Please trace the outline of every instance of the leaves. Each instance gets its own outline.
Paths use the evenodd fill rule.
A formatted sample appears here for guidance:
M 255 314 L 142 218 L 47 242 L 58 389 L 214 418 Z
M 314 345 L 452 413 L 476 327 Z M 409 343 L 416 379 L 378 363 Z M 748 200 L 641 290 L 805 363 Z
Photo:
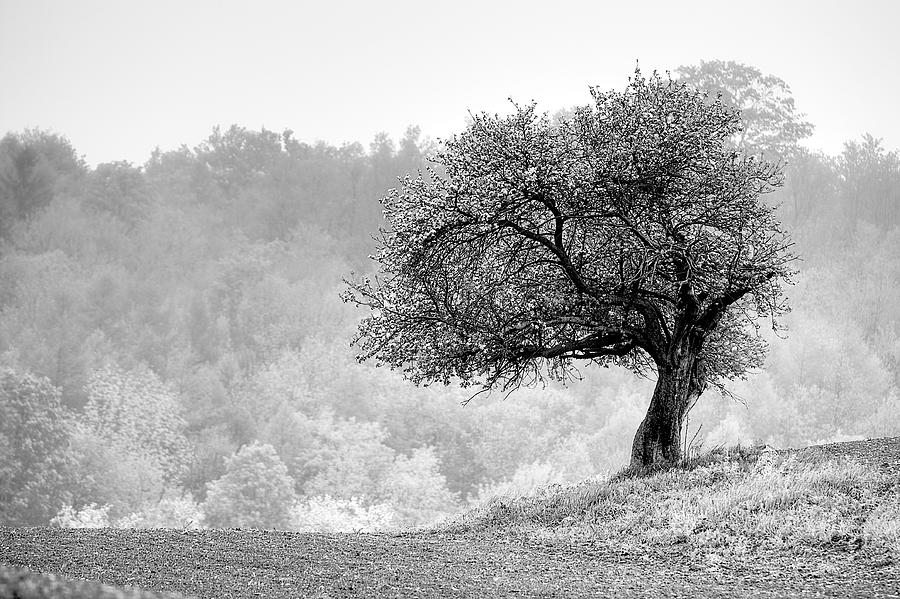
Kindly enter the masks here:
M 174 480 L 183 475 L 191 458 L 190 446 L 184 435 L 185 422 L 181 415 L 177 397 L 151 370 L 145 369 L 127 372 L 113 366 L 107 366 L 94 372 L 88 385 L 89 400 L 84 409 L 82 420 L 95 435 L 139 455 L 147 455 L 161 467 L 167 480 Z
M 772 75 L 766 75 L 754 67 L 732 61 L 701 61 L 699 65 L 683 66 L 676 70 L 681 81 L 709 94 L 709 98 L 718 98 L 726 105 L 739 111 L 744 125 L 733 134 L 732 140 L 739 149 L 783 159 L 792 157 L 799 151 L 798 142 L 812 135 L 814 128 L 797 109 L 789 87 L 785 81 Z
M 736 377 L 760 363 L 759 345 L 745 327 L 761 316 L 776 316 L 786 310 L 780 285 L 791 276 L 790 241 L 772 212 L 758 198 L 780 184 L 779 169 L 761 160 L 733 152 L 727 140 L 741 129 L 740 115 L 719 101 L 707 102 L 703 95 L 674 81 L 637 73 L 624 92 L 591 90 L 594 101 L 554 124 L 531 105 L 518 106 L 511 116 L 475 115 L 467 131 L 451 139 L 436 159 L 447 175 L 407 178 L 382 200 L 390 228 L 382 231 L 377 261 L 382 269 L 375 278 L 351 282 L 343 298 L 372 310 L 359 327 L 360 357 L 400 369 L 416 383 L 461 381 L 465 385 L 508 389 L 549 378 L 566 380 L 572 373 L 572 359 L 620 364 L 640 373 L 667 365 L 683 338 L 694 336 L 704 348 L 710 382 Z
M 295 499 L 293 481 L 273 448 L 269 445 L 255 442 L 246 446 L 226 460 L 226 473 L 219 479 L 208 484 L 206 501 L 203 505 L 206 523 L 216 527 L 273 528 L 285 529 L 289 526 L 290 509 Z
M 0 485 L 0 524 L 8 526 L 25 526 L 43 524 L 59 509 L 68 496 L 69 474 L 73 458 L 68 450 L 71 430 L 67 420 L 71 417 L 60 405 L 59 391 L 46 380 L 29 375 L 20 375 L 10 370 L 0 370 Z

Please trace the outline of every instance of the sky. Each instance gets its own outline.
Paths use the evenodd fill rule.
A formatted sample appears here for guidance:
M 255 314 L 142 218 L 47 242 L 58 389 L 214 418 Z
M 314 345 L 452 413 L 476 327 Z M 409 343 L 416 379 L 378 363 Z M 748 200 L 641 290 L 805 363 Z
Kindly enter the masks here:
M 548 112 L 589 102 L 589 86 L 623 90 L 637 63 L 644 72 L 671 70 L 703 60 L 735 60 L 787 81 L 798 107 L 817 128 L 807 146 L 835 155 L 845 142 L 867 132 L 883 139 L 887 149 L 900 149 L 900 68 L 900 1 L 758 0 L 742 3 L 716 1 L 511 1 L 425 0 L 380 1 L 315 0 L 254 1 L 0 0 L 0 135 L 35 127 L 65 135 L 90 164 L 122 160 L 143 165 L 155 147 L 168 150 L 200 144 L 216 125 L 293 131 L 297 140 L 336 143 L 359 141 L 367 145 L 381 130 L 398 140 L 409 125 L 418 125 L 425 136 L 442 139 L 462 130 L 469 112 L 510 112 L 509 97 L 519 102 L 535 101 Z

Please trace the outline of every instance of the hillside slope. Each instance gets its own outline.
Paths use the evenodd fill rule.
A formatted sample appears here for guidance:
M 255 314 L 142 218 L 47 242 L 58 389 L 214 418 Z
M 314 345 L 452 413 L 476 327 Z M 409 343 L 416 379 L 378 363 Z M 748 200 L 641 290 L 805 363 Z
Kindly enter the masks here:
M 432 530 L 395 534 L 313 534 L 236 530 L 73 530 L 46 528 L 0 529 L 0 563 L 75 579 L 83 578 L 205 597 L 568 597 L 572 596 L 751 597 L 836 596 L 887 597 L 900 595 L 900 481 L 900 439 L 879 439 L 788 452 L 744 453 L 709 459 L 692 470 L 549 489 L 534 497 L 501 499 Z M 32 584 L 32 594 L 16 594 L 23 583 L 10 584 L 11 570 L 0 570 L 0 597 L 83 597 L 92 595 L 39 594 L 40 584 Z M 696 521 L 672 521 L 673 513 Z M 773 491 L 760 486 L 777 482 Z M 711 500 L 728 496 L 730 503 Z

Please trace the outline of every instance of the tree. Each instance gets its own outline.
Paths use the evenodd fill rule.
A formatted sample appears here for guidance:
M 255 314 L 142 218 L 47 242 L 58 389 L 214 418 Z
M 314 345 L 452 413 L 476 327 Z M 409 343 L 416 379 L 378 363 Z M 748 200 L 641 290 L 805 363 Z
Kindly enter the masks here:
M 786 82 L 776 76 L 764 74 L 754 67 L 732 61 L 701 61 L 699 65 L 683 66 L 677 69 L 680 81 L 709 94 L 712 99 L 721 94 L 721 99 L 724 104 L 740 111 L 744 125 L 735 133 L 734 140 L 739 148 L 754 152 L 761 152 L 773 157 L 788 158 L 797 150 L 798 141 L 809 137 L 813 132 L 814 126 L 805 120 L 805 115 L 797 111 L 790 89 Z
M 900 155 L 895 151 L 886 151 L 881 141 L 869 134 L 865 134 L 860 141 L 852 141 L 846 142 L 838 162 L 841 179 L 841 192 L 845 222 L 852 223 L 860 218 L 887 230 L 900 223 Z
M 793 155 L 786 171 L 784 188 L 779 193 L 783 200 L 781 209 L 785 215 L 785 220 L 796 230 L 801 227 L 826 218 L 837 203 L 839 176 L 835 169 L 834 159 L 820 152 L 813 152 L 800 148 Z
M 99 438 L 126 449 L 133 454 L 146 456 L 161 468 L 168 483 L 179 480 L 184 474 L 191 459 L 191 447 L 184 434 L 186 424 L 181 414 L 179 399 L 151 370 L 144 368 L 129 372 L 110 365 L 94 372 L 88 385 L 89 398 L 81 419 L 89 431 Z
M 102 435 L 83 425 L 76 425 L 71 436 L 71 453 L 73 457 L 71 495 L 72 505 L 83 507 L 90 504 L 105 506 L 109 517 L 116 519 L 140 510 L 157 502 L 165 489 L 164 472 L 157 461 L 150 455 L 137 451 L 124 440 Z
M 142 170 L 125 161 L 99 164 L 89 175 L 84 204 L 97 211 L 109 213 L 132 228 L 146 216 L 150 202 L 149 192 Z
M 50 519 L 68 499 L 69 472 L 72 462 L 69 450 L 70 428 L 68 424 L 69 415 L 61 405 L 59 391 L 46 379 L 5 370 L 0 372 L 0 483 L 0 525 L 13 526 L 46 525 Z
M 219 479 L 209 484 L 203 510 L 206 522 L 213 527 L 269 528 L 288 529 L 290 520 L 290 509 L 295 501 L 294 482 L 288 474 L 287 469 L 271 445 L 254 443 L 243 448 L 226 461 L 226 474 Z
M 277 133 L 263 129 L 259 132 L 251 131 L 237 125 L 233 125 L 223 133 L 219 127 L 215 127 L 209 138 L 196 149 L 197 156 L 206 165 L 225 197 L 226 201 L 235 201 L 240 190 L 249 186 L 256 181 L 264 177 L 280 159 L 283 151 L 282 145 L 283 137 Z
M 87 171 L 84 161 L 78 156 L 68 140 L 56 134 L 35 129 L 18 134 L 9 133 L 0 140 L 0 236 L 7 236 L 14 221 L 27 218 L 48 205 L 57 192 L 65 189 L 82 178 Z
M 739 114 L 719 101 L 707 102 L 703 94 L 671 79 L 645 78 L 638 70 L 624 92 L 591 90 L 594 102 L 556 126 L 529 105 L 506 117 L 478 115 L 463 133 L 451 139 L 437 158 L 447 176 L 407 178 L 382 200 L 390 228 L 382 231 L 376 257 L 381 274 L 349 282 L 344 299 L 370 309 L 355 338 L 360 358 L 402 370 L 416 384 L 459 382 L 487 389 L 512 390 L 524 384 L 573 377 L 577 359 L 600 365 L 618 364 L 641 374 L 654 370 L 658 378 L 649 409 L 634 438 L 632 464 L 649 465 L 680 459 L 683 416 L 709 384 L 722 384 L 761 364 L 764 345 L 751 326 L 761 317 L 776 317 L 786 310 L 781 286 L 791 275 L 790 239 L 759 196 L 780 184 L 780 170 L 764 161 L 733 152 L 728 141 L 741 127 Z
M 49 203 L 53 195 L 53 183 L 50 171 L 37 150 L 20 142 L 14 137 L 7 136 L 2 142 L 2 153 L 5 165 L 0 174 L 0 208 L 3 222 L 9 223 L 27 216 Z
M 458 497 L 447 489 L 447 480 L 440 471 L 440 461 L 432 447 L 425 446 L 414 450 L 411 456 L 398 455 L 382 485 L 381 493 L 387 503 L 395 509 L 397 518 L 403 526 L 412 527 L 427 524 L 454 512 L 458 503 Z
M 295 461 L 307 475 L 303 477 L 303 491 L 306 496 L 328 495 L 341 498 L 378 496 L 378 484 L 388 475 L 395 457 L 394 452 L 384 444 L 386 433 L 377 423 L 359 422 L 353 419 L 337 419 L 326 413 L 311 423 L 313 427 L 312 436 L 302 456 L 295 457 Z M 297 414 L 297 418 L 302 419 L 302 415 Z

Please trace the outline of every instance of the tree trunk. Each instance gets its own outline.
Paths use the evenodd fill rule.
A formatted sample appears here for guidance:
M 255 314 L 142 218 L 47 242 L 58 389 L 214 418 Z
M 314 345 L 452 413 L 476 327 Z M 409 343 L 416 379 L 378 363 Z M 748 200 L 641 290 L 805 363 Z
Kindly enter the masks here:
M 675 362 L 673 367 L 658 368 L 658 379 L 647 414 L 637 430 L 632 447 L 631 463 L 633 467 L 660 465 L 666 463 L 677 463 L 682 457 L 681 431 L 686 412 L 706 387 L 706 381 L 702 362 L 694 352 L 687 352 Z

